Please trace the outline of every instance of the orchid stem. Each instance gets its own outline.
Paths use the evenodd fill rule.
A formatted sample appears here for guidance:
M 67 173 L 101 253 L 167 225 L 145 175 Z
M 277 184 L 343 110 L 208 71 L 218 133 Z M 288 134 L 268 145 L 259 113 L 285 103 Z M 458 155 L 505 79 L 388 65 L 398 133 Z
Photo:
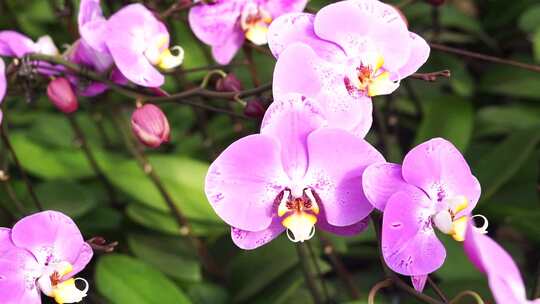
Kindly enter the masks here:
M 120 132 L 124 141 L 126 147 L 135 159 L 145 174 L 152 182 L 159 192 L 169 209 L 179 228 L 180 235 L 188 238 L 196 250 L 201 260 L 201 261 L 208 271 L 216 275 L 221 275 L 221 273 L 211 260 L 205 245 L 202 241 L 193 235 L 191 227 L 188 220 L 183 214 L 177 206 L 172 197 L 166 189 L 163 183 L 142 151 L 136 145 L 132 137 L 125 128 L 123 123 L 121 109 L 117 113 L 113 113 L 113 121 Z
M 393 285 L 393 283 L 391 279 L 386 279 L 380 282 L 379 282 L 372 287 L 368 295 L 368 304 L 375 304 L 375 298 L 379 291 L 385 288 L 387 288 Z
M 260 86 L 260 82 L 258 76 L 256 66 L 253 58 L 253 54 L 252 49 L 244 45 L 243 49 L 246 59 L 248 63 L 248 67 L 251 77 L 253 85 L 256 87 Z
M 0 135 L 5 146 L 9 151 L 15 164 L 19 171 L 24 182 L 28 192 L 36 207 L 39 211 L 43 211 L 44 209 L 42 204 L 38 198 L 34 190 L 29 178 L 26 173 L 16 154 L 16 153 L 8 137 L 5 126 L 3 127 L 0 126 Z M 3 123 L 6 124 L 6 122 Z
M 319 234 L 319 239 L 321 242 L 323 247 L 323 251 L 328 257 L 338 275 L 343 282 L 347 288 L 352 299 L 356 300 L 360 298 L 360 294 L 353 281 L 350 274 L 343 263 L 339 257 L 336 253 L 333 244 L 327 239 Z
M 327 286 L 325 280 L 323 279 L 323 275 L 322 271 L 318 262 L 317 256 L 316 256 L 311 243 L 307 241 L 307 247 L 316 272 L 317 276 L 321 283 L 323 294 L 325 299 L 329 299 L 329 294 Z
M 445 302 L 440 301 L 425 294 L 421 293 L 417 291 L 406 283 L 396 274 L 387 266 L 382 255 L 381 244 L 380 245 L 381 235 L 381 214 L 372 213 L 371 217 L 379 244 L 379 258 L 384 271 L 386 274 L 388 279 L 392 280 L 392 281 L 396 287 L 412 296 L 421 301 L 425 303 L 432 304 L 445 304 Z
M 113 206 L 117 204 L 116 194 L 114 188 L 109 181 L 103 172 L 100 168 L 92 152 L 84 133 L 76 119 L 75 115 L 66 115 L 69 121 L 77 139 L 80 143 L 83 151 L 90 165 L 94 172 L 102 183 L 106 190 L 109 196 L 110 201 Z
M 444 303 L 448 303 L 448 299 L 444 293 L 439 287 L 433 280 L 429 275 L 427 278 L 427 280 L 431 287 L 434 291 Z
M 307 246 L 304 242 L 298 242 L 296 246 L 300 263 L 303 271 L 306 283 L 310 291 L 313 298 L 315 304 L 324 304 L 325 302 L 317 284 L 316 279 L 311 272 L 311 268 L 309 264 L 309 252 Z
M 460 55 L 485 61 L 497 63 L 516 67 L 536 72 L 540 72 L 540 66 L 538 65 L 528 64 L 512 60 L 505 59 L 489 55 L 473 52 L 451 47 L 436 43 L 429 43 L 430 47 L 433 49 L 448 53 Z

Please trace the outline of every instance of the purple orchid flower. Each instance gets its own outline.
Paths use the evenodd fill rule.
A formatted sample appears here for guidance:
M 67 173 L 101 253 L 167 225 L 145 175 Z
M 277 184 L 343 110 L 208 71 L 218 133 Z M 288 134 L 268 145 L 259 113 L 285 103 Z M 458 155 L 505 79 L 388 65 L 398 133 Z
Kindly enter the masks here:
M 399 80 L 404 78 L 415 72 L 428 59 L 430 48 L 420 36 L 408 31 L 406 22 L 394 7 L 375 0 L 349 0 L 331 4 L 321 9 L 316 15 L 305 13 L 294 13 L 285 15 L 275 20 L 269 28 L 268 41 L 271 51 L 278 60 L 275 68 L 273 86 L 274 96 L 291 92 L 298 92 L 319 101 L 325 109 L 325 113 L 332 121 L 333 126 L 343 128 L 362 137 L 368 132 L 372 122 L 372 105 L 369 97 L 392 93 L 399 85 Z
M 395 272 L 412 277 L 415 288 L 421 291 L 428 274 L 439 268 L 444 262 L 446 255 L 445 248 L 435 234 L 435 228 L 459 241 L 463 241 L 467 221 L 480 196 L 481 190 L 479 182 L 473 175 L 466 161 L 457 148 L 444 139 L 436 138 L 421 144 L 411 150 L 405 157 L 402 165 L 383 163 L 371 165 L 365 171 L 363 177 L 363 188 L 367 198 L 374 207 L 384 212 L 383 217 L 381 246 L 385 262 Z
M 160 87 L 164 82 L 164 77 L 155 67 L 166 70 L 174 68 L 178 66 L 183 62 L 184 56 L 184 51 L 180 46 L 176 46 L 169 48 L 170 35 L 165 25 L 156 18 L 153 13 L 141 4 L 132 4 L 123 8 L 111 16 L 107 22 L 105 34 L 106 36 L 105 43 L 117 67 L 124 76 L 131 81 L 139 85 L 149 87 Z
M 1 104 L 5 96 L 7 89 L 7 82 L 5 72 L 5 66 L 4 62 L 0 57 L 0 104 Z M 0 109 L 0 125 L 1 125 L 3 117 L 3 114 L 1 108 Z
M 231 233 L 234 243 L 242 249 L 254 249 L 267 243 L 286 230 L 290 241 L 301 242 L 309 239 L 315 234 L 315 227 L 341 235 L 355 235 L 367 226 L 366 218 L 372 210 L 360 186 L 364 169 L 370 164 L 384 160 L 380 153 L 365 141 L 342 130 L 324 127 L 325 121 L 312 101 L 298 94 L 290 94 L 275 101 L 279 106 L 267 112 L 263 120 L 260 134 L 247 136 L 233 143 L 211 164 L 206 179 L 205 192 L 214 210 L 225 222 L 233 227 Z
M 494 240 L 487 236 L 483 230 L 476 228 L 473 224 L 469 224 L 466 232 L 464 244 L 465 252 L 475 267 L 487 276 L 490 288 L 497 303 L 501 304 L 514 303 L 525 304 L 529 303 L 536 304 L 540 303 L 540 298 L 532 301 L 527 300 L 526 289 L 518 267 L 509 254 L 498 244 Z
M 79 302 L 85 297 L 88 290 L 88 283 L 83 278 L 72 278 L 85 267 L 92 258 L 93 252 L 90 246 L 84 242 L 82 235 L 73 221 L 64 214 L 53 211 L 44 211 L 26 217 L 17 222 L 12 229 L 0 228 L 0 291 L 0 303 L 14 303 L 37 304 L 41 303 L 41 293 L 53 298 L 59 303 L 74 303 Z M 82 291 L 75 286 L 75 281 L 83 281 L 86 286 Z
M 297 12 L 302 12 L 307 3 L 307 0 L 218 0 L 211 4 L 201 4 L 192 8 L 189 13 L 189 24 L 195 35 L 202 41 L 212 47 L 212 54 L 216 61 L 221 64 L 228 64 L 242 45 L 245 39 L 247 39 L 257 45 L 262 45 L 267 43 L 267 36 L 268 28 L 272 20 L 286 13 Z

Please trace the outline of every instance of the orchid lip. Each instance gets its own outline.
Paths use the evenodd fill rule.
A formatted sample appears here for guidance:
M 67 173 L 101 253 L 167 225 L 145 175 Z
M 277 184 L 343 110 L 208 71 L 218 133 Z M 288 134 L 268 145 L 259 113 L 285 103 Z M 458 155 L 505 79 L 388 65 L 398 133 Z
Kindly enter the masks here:
M 344 84 L 349 94 L 354 97 L 363 95 L 371 97 L 375 96 L 388 94 L 394 91 L 399 85 L 399 81 L 393 82 L 395 81 L 390 80 L 390 72 L 383 67 L 384 63 L 384 57 L 377 52 L 367 52 L 362 55 L 360 60 L 356 60 L 360 64 L 352 64 L 353 68 L 349 70 L 344 78 Z
M 279 217 L 283 217 L 284 218 L 282 222 L 283 226 L 287 228 L 287 237 L 293 242 L 303 242 L 312 238 L 315 233 L 315 225 L 317 221 L 317 216 L 320 211 L 319 206 L 310 188 L 305 188 L 301 196 L 297 197 L 293 197 L 290 189 L 285 189 L 277 211 Z
M 61 262 L 59 263 L 53 263 L 45 266 L 41 275 L 37 280 L 37 285 L 44 294 L 55 299 L 56 302 L 60 304 L 69 303 L 76 303 L 81 301 L 87 294 L 89 287 L 88 282 L 82 278 L 74 278 L 64 279 L 64 277 L 73 271 L 73 266 L 68 262 Z M 82 281 L 86 286 L 81 290 L 74 284 L 78 281 Z
M 267 43 L 267 35 L 269 26 L 273 19 L 269 12 L 257 5 L 252 3 L 245 6 L 241 15 L 240 21 L 240 25 L 245 34 L 246 39 L 257 45 L 263 45 Z

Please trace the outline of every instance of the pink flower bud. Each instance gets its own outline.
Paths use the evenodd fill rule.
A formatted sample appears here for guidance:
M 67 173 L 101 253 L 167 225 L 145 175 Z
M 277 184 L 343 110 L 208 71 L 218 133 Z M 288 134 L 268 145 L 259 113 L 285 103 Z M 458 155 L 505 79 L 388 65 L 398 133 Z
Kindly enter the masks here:
M 243 87 L 241 83 L 235 75 L 231 73 L 230 73 L 216 81 L 216 89 L 217 91 L 226 92 L 236 92 L 240 91 L 244 88 Z
M 67 114 L 75 112 L 78 108 L 78 100 L 69 82 L 66 78 L 56 78 L 50 82 L 47 88 L 47 93 L 50 100 L 56 108 L 63 112 Z
M 262 103 L 259 99 L 254 99 L 250 101 L 248 101 L 246 106 L 244 110 L 244 114 L 249 117 L 256 118 L 260 118 L 264 115 L 265 111 L 265 108 Z
M 170 141 L 170 129 L 168 121 L 164 113 L 156 106 L 152 104 L 145 104 L 145 105 L 135 110 L 132 115 L 131 122 L 132 129 L 136 137 L 145 145 L 152 148 L 158 148 L 162 143 Z

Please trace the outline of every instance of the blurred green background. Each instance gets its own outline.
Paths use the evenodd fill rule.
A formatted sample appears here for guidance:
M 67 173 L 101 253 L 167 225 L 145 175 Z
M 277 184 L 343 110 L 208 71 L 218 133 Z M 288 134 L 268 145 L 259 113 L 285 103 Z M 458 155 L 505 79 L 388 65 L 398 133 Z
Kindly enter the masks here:
M 68 119 L 52 107 L 45 94 L 46 81 L 38 79 L 30 83 L 21 80 L 10 84 L 10 94 L 3 103 L 5 114 L 3 127 L 7 129 L 14 148 L 40 199 L 47 209 L 60 210 L 73 217 L 87 239 L 98 235 L 121 243 L 113 254 L 98 254 L 83 274 L 91 282 L 91 293 L 84 303 L 166 303 L 218 304 L 223 303 L 313 303 L 303 277 L 295 247 L 284 236 L 255 251 L 241 251 L 232 244 L 228 228 L 213 212 L 204 195 L 203 184 L 208 165 L 223 149 L 239 137 L 257 132 L 259 120 L 240 118 L 179 103 L 160 104 L 171 124 L 172 142 L 158 150 L 144 152 L 177 205 L 188 217 L 196 235 L 204 240 L 221 273 L 217 275 L 205 272 L 191 245 L 183 238 L 161 195 L 127 150 L 117 123 L 123 124 L 124 133 L 130 133 L 128 121 L 135 102 L 112 92 L 93 98 L 80 98 L 80 109 L 75 115 L 106 179 L 115 187 L 113 199 L 88 163 Z M 476 211 L 490 218 L 490 234 L 507 248 L 519 264 L 531 293 L 537 292 L 540 249 L 539 169 L 540 115 L 540 73 L 433 50 L 421 73 L 450 69 L 453 76 L 432 82 L 410 79 L 403 80 L 400 89 L 391 96 L 375 98 L 375 122 L 367 139 L 384 153 L 388 160 L 398 162 L 411 147 L 427 139 L 439 136 L 449 139 L 463 152 L 481 183 L 483 195 Z M 530 0 L 453 0 L 435 8 L 426 1 L 397 2 L 409 23 L 409 28 L 431 41 L 468 50 L 529 63 L 540 63 L 540 1 Z M 311 241 L 322 273 L 324 285 L 334 303 L 365 303 L 370 288 L 384 277 L 378 254 L 375 233 L 371 229 L 354 238 L 340 238 L 318 232 L 333 243 L 335 251 L 350 273 L 361 298 L 354 302 L 316 237 Z M 35 38 L 48 33 L 62 50 L 73 41 L 71 6 L 76 14 L 77 2 L 36 0 L 28 1 L 5 0 L 0 2 L 0 30 L 13 29 Z M 187 70 L 168 77 L 165 89 L 170 92 L 179 92 L 199 84 L 206 72 L 193 73 L 188 70 L 213 64 L 208 49 L 194 38 L 186 23 L 186 11 L 167 19 L 174 43 L 185 48 L 186 59 L 183 68 Z M 433 277 L 450 298 L 465 289 L 475 290 L 486 299 L 490 298 L 486 280 L 465 258 L 460 245 L 441 235 L 447 246 L 448 257 L 444 266 Z M 35 210 L 19 174 L 3 145 L 0 150 L 0 167 L 10 175 L 10 180 L 0 183 L 0 226 L 11 226 L 16 219 Z M 271 81 L 274 59 L 254 50 L 257 73 L 262 84 Z M 413 298 L 390 287 L 381 292 L 375 303 L 418 303 Z M 254 85 L 241 53 L 227 70 L 236 73 L 247 89 Z M 194 102 L 242 113 L 241 106 L 225 100 L 205 100 L 193 98 Z M 102 1 L 107 14 L 131 1 Z M 166 9 L 174 1 L 144 1 L 158 12 Z M 314 11 L 332 1 L 312 0 L 307 7 Z M 270 102 L 267 93 L 262 100 Z

